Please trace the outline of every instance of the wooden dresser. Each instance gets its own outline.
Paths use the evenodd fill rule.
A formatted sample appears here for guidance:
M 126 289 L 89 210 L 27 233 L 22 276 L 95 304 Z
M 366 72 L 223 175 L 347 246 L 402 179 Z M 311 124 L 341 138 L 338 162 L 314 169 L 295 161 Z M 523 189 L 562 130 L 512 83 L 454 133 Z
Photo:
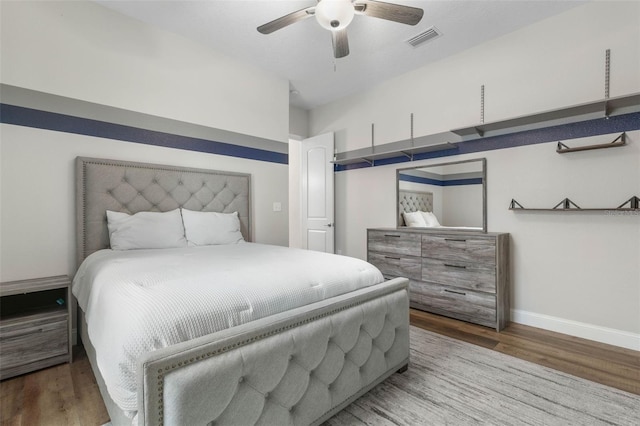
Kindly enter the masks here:
M 378 267 L 386 278 L 405 277 L 410 279 L 410 307 L 495 328 L 499 331 L 509 323 L 510 311 L 509 282 L 510 277 L 509 254 L 509 233 L 450 232 L 426 229 L 404 228 L 368 229 L 367 253 L 369 262 Z

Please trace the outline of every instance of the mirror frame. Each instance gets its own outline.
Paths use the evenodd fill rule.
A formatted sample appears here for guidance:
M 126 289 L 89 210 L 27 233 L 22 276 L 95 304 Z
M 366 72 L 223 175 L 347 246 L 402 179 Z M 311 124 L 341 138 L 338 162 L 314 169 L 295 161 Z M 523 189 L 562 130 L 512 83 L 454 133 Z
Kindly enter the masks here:
M 442 229 L 436 228 L 420 228 L 418 227 L 410 229 L 423 230 L 427 230 L 445 232 L 472 232 L 487 233 L 487 170 L 486 157 L 442 163 L 428 164 L 398 169 L 396 171 L 396 202 L 395 206 L 396 214 L 396 227 L 399 228 L 398 224 L 400 223 L 400 214 L 399 210 L 400 174 L 402 171 L 419 169 L 432 167 L 436 167 L 461 164 L 475 162 L 480 162 L 482 166 L 482 198 L 483 202 L 482 211 L 483 218 L 482 223 L 482 229 L 475 230 L 471 229 L 456 228 L 454 227 Z M 408 227 L 402 227 L 403 230 Z

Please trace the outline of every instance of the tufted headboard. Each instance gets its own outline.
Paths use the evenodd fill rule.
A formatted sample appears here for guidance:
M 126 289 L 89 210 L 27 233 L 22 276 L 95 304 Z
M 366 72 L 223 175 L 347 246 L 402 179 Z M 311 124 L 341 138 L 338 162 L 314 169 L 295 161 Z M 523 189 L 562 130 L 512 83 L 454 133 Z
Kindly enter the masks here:
M 403 190 L 398 190 L 398 226 L 405 226 L 402 214 L 404 212 L 426 211 L 429 212 L 433 211 L 433 193 L 427 192 Z
M 104 159 L 76 157 L 76 208 L 77 254 L 78 266 L 89 255 L 95 251 L 109 247 L 109 241 L 106 217 L 106 210 L 118 211 L 133 214 L 142 211 L 169 211 L 181 207 L 191 210 L 221 212 L 229 213 L 237 211 L 240 219 L 242 233 L 246 241 L 251 241 L 250 174 L 228 172 Z

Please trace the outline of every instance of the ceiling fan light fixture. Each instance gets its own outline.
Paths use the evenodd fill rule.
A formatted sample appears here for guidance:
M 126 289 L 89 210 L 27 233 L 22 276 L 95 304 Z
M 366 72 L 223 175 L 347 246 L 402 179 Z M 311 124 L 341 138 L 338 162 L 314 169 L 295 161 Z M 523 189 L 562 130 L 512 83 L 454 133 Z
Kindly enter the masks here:
M 342 30 L 350 24 L 354 17 L 355 11 L 351 0 L 321 0 L 315 8 L 315 16 L 317 21 L 323 28 L 334 31 Z

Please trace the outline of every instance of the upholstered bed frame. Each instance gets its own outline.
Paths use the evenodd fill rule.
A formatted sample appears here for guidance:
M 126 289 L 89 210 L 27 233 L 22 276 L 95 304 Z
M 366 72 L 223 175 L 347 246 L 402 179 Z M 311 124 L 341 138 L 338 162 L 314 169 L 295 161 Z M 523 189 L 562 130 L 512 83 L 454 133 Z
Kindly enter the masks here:
M 398 190 L 398 212 L 397 216 L 398 226 L 405 226 L 405 225 L 402 213 L 406 212 L 408 213 L 418 211 L 422 211 L 433 212 L 433 192 L 402 190 Z
M 138 410 L 136 419 L 140 425 L 299 424 L 320 424 L 392 374 L 407 367 L 409 354 L 409 317 L 408 280 L 400 278 L 221 331 L 144 355 L 138 365 Z M 133 213 L 140 211 L 166 211 L 181 207 L 195 210 L 227 212 L 239 211 L 244 238 L 251 241 L 250 175 L 188 168 L 78 157 L 76 161 L 77 175 L 77 246 L 79 262 L 94 251 L 109 247 L 105 213 L 106 209 Z M 130 420 L 111 399 L 95 361 L 95 351 L 87 334 L 84 315 L 81 311 L 81 336 L 113 425 L 132 424 Z

